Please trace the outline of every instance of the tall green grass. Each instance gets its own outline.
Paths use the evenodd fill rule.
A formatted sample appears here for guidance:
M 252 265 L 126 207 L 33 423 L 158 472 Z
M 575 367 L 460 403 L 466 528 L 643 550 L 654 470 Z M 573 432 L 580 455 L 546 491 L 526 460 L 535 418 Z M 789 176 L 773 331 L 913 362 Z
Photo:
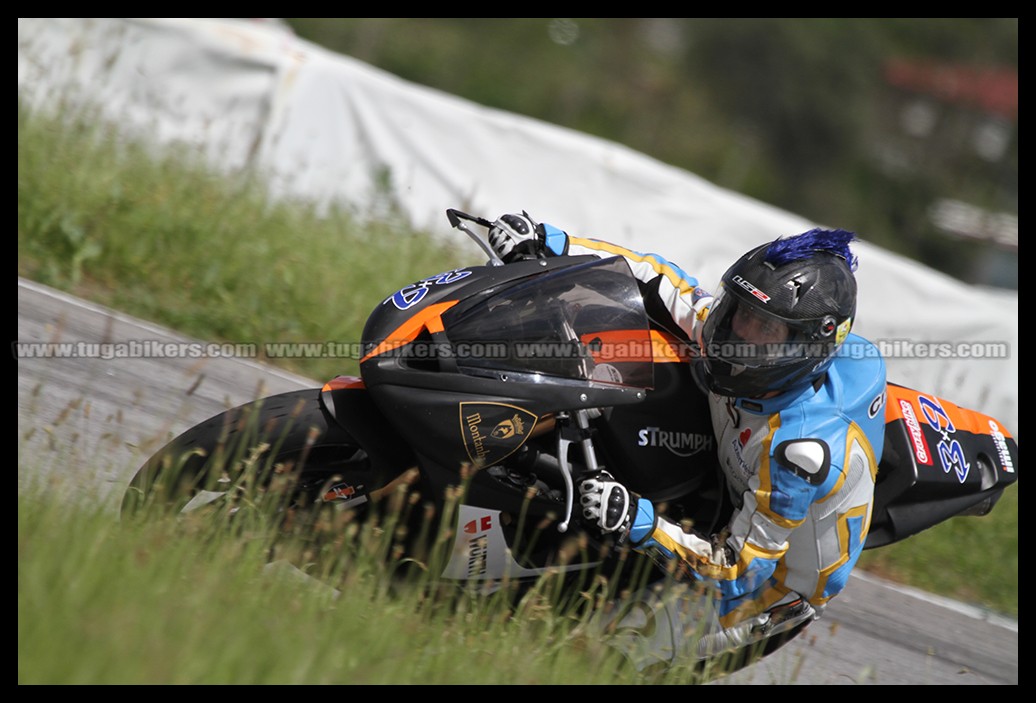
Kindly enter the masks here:
M 71 506 L 48 495 L 29 492 L 18 497 L 18 680 L 20 684 L 514 684 L 628 683 L 646 680 L 623 664 L 618 654 L 580 633 L 579 621 L 530 602 L 514 616 L 503 599 L 456 592 L 434 594 L 420 577 L 393 580 L 385 544 L 392 531 L 368 528 L 342 531 L 352 538 L 312 578 L 279 558 L 268 564 L 271 553 L 300 554 L 309 547 L 277 534 L 273 521 L 258 515 L 231 531 L 225 514 L 188 518 L 113 521 L 110 514 L 86 502 Z M 663 681 L 682 681 L 671 673 Z
M 339 599 L 311 597 L 294 586 L 272 585 L 262 571 L 267 538 L 201 544 L 181 527 L 164 523 L 118 527 L 85 505 L 58 510 L 35 494 L 19 496 L 19 681 L 23 683 L 553 683 L 606 682 L 614 669 L 596 661 L 606 654 L 570 637 L 571 623 L 541 612 L 531 620 L 501 618 L 474 602 L 461 609 L 414 611 L 412 600 L 386 599 L 376 566 L 355 566 Z M 455 246 L 408 230 L 392 219 L 370 222 L 365 214 L 340 209 L 322 213 L 303 203 L 270 203 L 259 180 L 247 174 L 216 174 L 186 156 L 116 139 L 100 123 L 32 114 L 18 107 L 18 273 L 205 340 L 240 342 L 357 342 L 367 313 L 389 293 L 410 282 L 482 258 L 459 234 Z M 1011 489 L 987 518 L 958 518 L 903 543 L 864 554 L 860 568 L 1010 615 L 1017 615 L 1017 489 Z M 317 379 L 356 371 L 355 359 L 297 358 L 275 360 L 282 366 Z
M 67 479 L 53 478 L 20 492 L 18 542 L 19 684 L 694 684 L 724 676 L 718 664 L 699 672 L 683 664 L 667 670 L 636 671 L 609 643 L 584 606 L 610 594 L 607 573 L 589 574 L 576 590 L 563 586 L 564 571 L 548 572 L 518 598 L 506 583 L 492 594 L 441 583 L 436 577 L 452 550 L 451 532 L 435 528 L 408 536 L 409 512 L 428 510 L 405 487 L 378 500 L 364 519 L 326 507 L 321 513 L 286 512 L 279 491 L 260 489 L 248 479 L 257 467 L 244 462 L 232 499 L 173 517 L 155 503 L 115 517 L 99 501 L 55 499 Z M 443 524 L 450 525 L 464 490 L 463 481 L 442 506 Z

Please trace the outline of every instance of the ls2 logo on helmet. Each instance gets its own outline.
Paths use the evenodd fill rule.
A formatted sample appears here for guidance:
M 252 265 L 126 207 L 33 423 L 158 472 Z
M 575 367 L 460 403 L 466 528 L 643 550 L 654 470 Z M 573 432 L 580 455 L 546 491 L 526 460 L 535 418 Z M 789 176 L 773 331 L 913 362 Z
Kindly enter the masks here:
M 755 297 L 765 303 L 770 300 L 770 296 L 765 293 L 754 285 L 739 275 L 734 275 L 732 280 L 740 286 L 751 293 Z

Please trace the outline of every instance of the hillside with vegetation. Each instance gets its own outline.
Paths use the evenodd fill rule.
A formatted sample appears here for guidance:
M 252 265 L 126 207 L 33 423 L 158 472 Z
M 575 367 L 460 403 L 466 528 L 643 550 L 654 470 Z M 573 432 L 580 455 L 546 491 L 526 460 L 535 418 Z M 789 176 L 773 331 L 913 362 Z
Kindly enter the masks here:
M 1017 115 L 1018 18 L 816 18 L 794 19 L 618 18 L 284 18 L 296 35 L 414 81 L 495 108 L 525 115 L 621 143 L 725 187 L 822 223 L 854 230 L 863 238 L 969 282 L 1017 288 Z

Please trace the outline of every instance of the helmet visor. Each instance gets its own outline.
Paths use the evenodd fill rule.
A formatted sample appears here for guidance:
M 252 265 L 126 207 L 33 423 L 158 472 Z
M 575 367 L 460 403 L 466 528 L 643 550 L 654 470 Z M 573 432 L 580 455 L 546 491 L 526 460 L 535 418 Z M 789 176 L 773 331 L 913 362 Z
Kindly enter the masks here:
M 702 340 L 704 357 L 747 368 L 782 367 L 788 364 L 799 364 L 805 359 L 822 360 L 832 351 L 830 341 L 820 341 L 816 332 L 830 327 L 829 334 L 835 329 L 834 318 L 820 320 L 792 320 L 769 312 L 761 305 L 750 303 L 721 289 L 713 303 L 703 329 Z

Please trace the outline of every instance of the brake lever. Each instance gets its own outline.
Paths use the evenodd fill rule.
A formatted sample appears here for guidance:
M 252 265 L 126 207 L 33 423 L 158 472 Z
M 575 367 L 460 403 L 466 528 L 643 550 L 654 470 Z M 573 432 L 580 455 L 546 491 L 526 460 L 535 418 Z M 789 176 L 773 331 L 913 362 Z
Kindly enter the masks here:
M 569 447 L 574 443 L 580 443 L 586 467 L 588 473 L 596 472 L 599 468 L 594 448 L 590 437 L 589 418 L 589 412 L 583 408 L 575 411 L 576 428 L 571 428 L 569 415 L 565 414 L 558 414 L 557 447 L 557 457 L 566 489 L 565 501 L 566 505 L 564 520 L 558 525 L 558 532 L 566 532 L 571 522 L 575 493 L 574 480 L 572 467 L 568 460 Z
M 503 266 L 505 263 L 482 237 L 471 230 L 462 220 L 466 220 L 477 224 L 488 229 L 492 227 L 493 223 L 483 218 L 471 215 L 455 209 L 447 209 L 446 213 L 451 226 L 464 232 L 472 238 L 489 257 L 489 263 L 494 266 Z

